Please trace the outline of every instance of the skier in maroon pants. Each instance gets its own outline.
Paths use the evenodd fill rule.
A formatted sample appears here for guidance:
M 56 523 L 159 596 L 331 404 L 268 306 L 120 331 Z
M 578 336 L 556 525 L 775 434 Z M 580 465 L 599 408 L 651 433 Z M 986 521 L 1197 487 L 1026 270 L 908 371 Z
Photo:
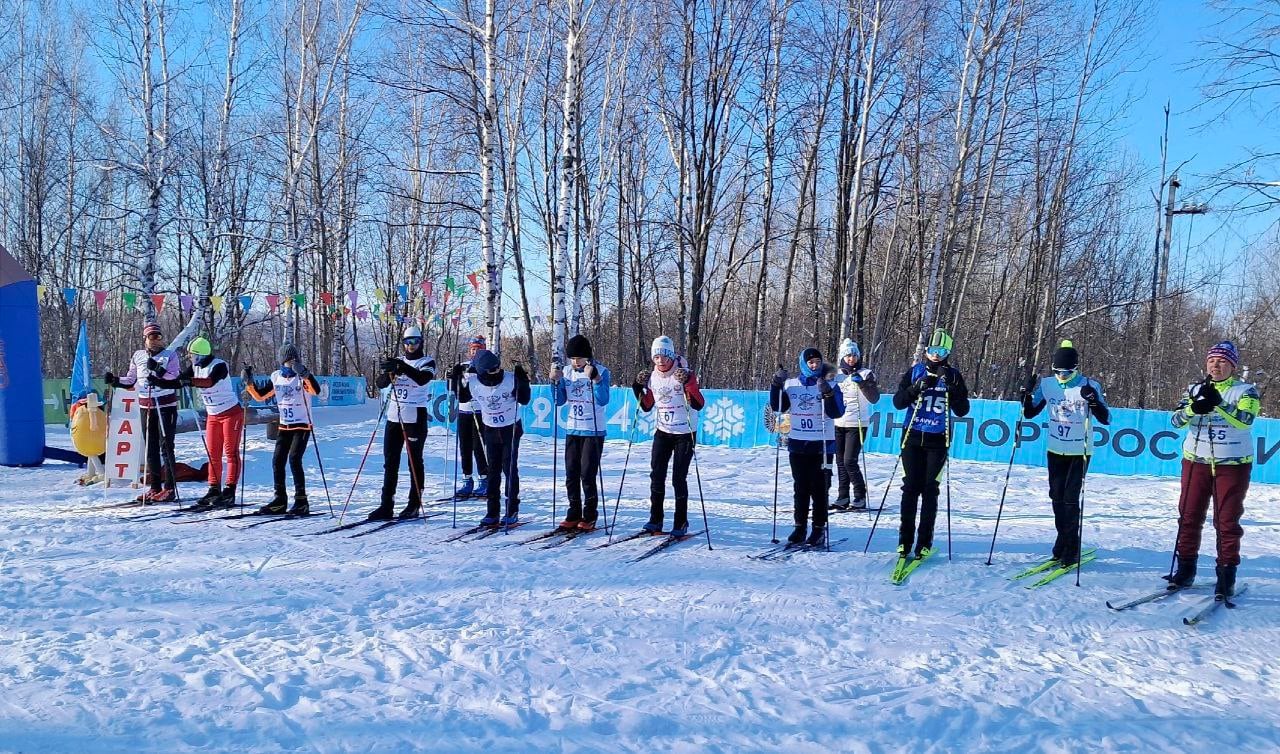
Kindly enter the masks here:
M 1240 356 L 1232 341 L 1222 341 L 1210 348 L 1206 357 L 1206 378 L 1191 385 L 1172 418 L 1173 427 L 1187 429 L 1183 450 L 1178 532 L 1176 550 L 1177 570 L 1170 576 L 1171 588 L 1191 586 L 1195 577 L 1202 529 L 1211 501 L 1213 505 L 1213 523 L 1217 535 L 1216 594 L 1223 599 L 1234 594 L 1237 568 L 1240 561 L 1241 520 L 1244 499 L 1248 490 L 1253 458 L 1252 425 L 1260 410 L 1260 400 L 1256 387 L 1234 376 Z

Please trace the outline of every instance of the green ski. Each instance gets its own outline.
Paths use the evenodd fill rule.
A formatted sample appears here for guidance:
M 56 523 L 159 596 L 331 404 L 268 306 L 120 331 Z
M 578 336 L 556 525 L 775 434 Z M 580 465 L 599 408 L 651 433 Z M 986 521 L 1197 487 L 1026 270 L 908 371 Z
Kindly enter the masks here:
M 1060 577 L 1076 570 L 1076 564 L 1058 567 L 1044 575 L 1040 580 L 1026 587 L 1030 589 L 1046 585 Z M 1096 557 L 1096 554 L 1091 553 L 1082 557 L 1080 562 L 1081 566 L 1093 561 Z
M 1058 567 L 1058 562 L 1056 558 L 1051 558 L 1038 564 L 1032 566 L 1009 578 L 1015 581 Z M 1096 553 L 1096 548 L 1083 551 L 1082 556 L 1086 558 Z
M 909 559 L 904 557 L 898 558 L 891 578 L 891 582 L 896 585 L 900 585 L 904 583 L 915 570 L 929 557 L 933 554 L 933 550 L 929 549 L 924 551 L 919 557 Z

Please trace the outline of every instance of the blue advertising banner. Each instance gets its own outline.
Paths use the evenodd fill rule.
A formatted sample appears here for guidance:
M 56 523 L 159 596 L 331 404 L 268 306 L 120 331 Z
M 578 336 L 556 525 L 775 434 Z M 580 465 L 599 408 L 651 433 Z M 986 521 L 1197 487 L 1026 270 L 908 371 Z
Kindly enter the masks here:
M 320 395 L 313 398 L 312 404 L 316 406 L 350 406 L 364 404 L 367 399 L 367 382 L 365 377 L 326 376 L 315 376 L 321 387 Z M 274 406 L 274 400 L 264 402 L 251 401 L 248 406 L 258 408 Z M 238 377 L 233 377 L 233 387 L 238 395 L 243 388 L 243 381 Z M 255 376 L 260 385 L 265 381 L 265 376 Z
M 1172 429 L 1169 412 L 1113 408 L 1111 426 L 1093 426 L 1093 440 L 1096 451 L 1090 470 L 1117 475 L 1179 476 L 1183 433 Z M 953 421 L 952 456 L 958 459 L 1007 463 L 1013 448 L 1015 429 L 1020 439 L 1014 463 L 1036 466 L 1044 464 L 1047 421 L 1043 417 L 1021 422 L 1019 403 L 1007 401 L 973 400 L 970 416 Z M 764 410 L 769 396 L 762 391 L 706 390 L 706 406 L 699 414 L 699 445 L 740 448 L 772 445 L 774 438 L 764 426 Z M 648 440 L 653 431 L 652 415 L 637 411 L 637 402 L 630 388 L 614 386 L 607 414 L 607 438 L 622 439 Z M 864 445 L 872 453 L 897 453 L 908 412 L 893 410 L 890 395 L 877 402 Z M 1254 423 L 1256 450 L 1252 480 L 1264 483 L 1280 483 L 1280 420 L 1261 418 Z M 521 409 L 525 433 L 550 437 L 553 431 L 551 390 L 548 385 L 533 385 L 530 405 Z M 433 423 L 452 422 L 452 402 L 442 382 L 433 382 L 429 409 Z M 561 406 L 559 417 L 561 425 L 567 414 Z

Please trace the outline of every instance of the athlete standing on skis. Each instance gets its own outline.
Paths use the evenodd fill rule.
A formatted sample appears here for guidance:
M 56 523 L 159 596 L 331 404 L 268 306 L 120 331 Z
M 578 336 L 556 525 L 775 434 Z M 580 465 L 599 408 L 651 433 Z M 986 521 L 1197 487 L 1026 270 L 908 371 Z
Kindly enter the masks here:
M 654 371 L 640 371 L 632 387 L 641 409 L 647 412 L 656 409 L 655 428 L 651 454 L 650 493 L 650 519 L 643 527 L 645 531 L 658 532 L 662 531 L 667 470 L 670 463 L 675 497 L 675 510 L 671 536 L 685 536 L 688 532 L 688 493 L 687 474 L 694 455 L 697 413 L 705 404 L 695 376 L 682 361 L 678 362 L 673 340 L 666 336 L 660 336 L 651 343 L 651 355 Z
M 141 411 L 141 422 L 146 438 L 146 460 L 149 490 L 138 499 L 146 504 L 177 501 L 174 472 L 175 464 L 174 443 L 177 421 L 177 389 L 182 386 L 178 378 L 181 369 L 180 360 L 175 352 L 166 348 L 163 333 L 158 325 L 150 321 L 143 328 L 144 348 L 133 353 L 127 375 L 118 377 L 109 371 L 103 376 L 107 385 L 137 391 Z
M 1105 402 L 1102 385 L 1079 372 L 1079 354 L 1070 340 L 1064 340 L 1054 353 L 1052 362 L 1053 376 L 1041 378 L 1032 375 L 1022 392 L 1022 408 L 1025 419 L 1034 418 L 1048 406 L 1049 412 L 1047 463 L 1050 495 L 1057 534 L 1052 553 L 1052 559 L 1062 566 L 1073 566 L 1080 560 L 1080 498 L 1089 459 L 1092 452 L 1090 417 L 1105 426 L 1110 423 L 1109 409 Z
M 319 383 L 300 359 L 298 349 L 290 342 L 279 348 L 278 357 L 280 368 L 274 371 L 265 386 L 255 382 L 251 367 L 245 366 L 242 375 L 246 388 L 251 397 L 260 402 L 275 398 L 279 415 L 279 429 L 272 460 L 274 498 L 256 512 L 263 515 L 274 514 L 308 515 L 310 511 L 305 485 L 305 476 L 302 461 L 312 430 L 310 403 L 312 395 L 320 395 Z M 294 485 L 294 505 L 288 508 L 285 480 L 285 463 L 290 467 Z
M 481 411 L 485 452 L 488 461 L 487 510 L 479 525 L 489 527 L 500 525 L 508 526 L 518 522 L 520 500 L 519 463 L 519 442 L 523 432 L 518 406 L 529 404 L 531 394 L 528 374 L 519 363 L 509 372 L 502 369 L 498 356 L 487 350 L 479 350 L 473 357 L 459 396 L 461 400 L 474 400 Z M 500 519 L 500 505 L 503 495 L 504 473 L 506 477 L 506 512 Z
M 198 388 L 206 412 L 205 429 L 205 443 L 208 455 L 208 492 L 195 503 L 201 508 L 234 507 L 237 484 L 241 473 L 240 443 L 244 428 L 245 412 L 233 388 L 228 363 L 212 355 L 212 346 L 207 339 L 198 336 L 187 348 L 193 362 L 179 374 L 181 384 Z M 226 480 L 223 484 L 222 471 L 224 457 L 226 462 Z
M 455 365 L 449 372 L 449 389 L 457 398 L 457 437 L 464 483 L 455 493 L 455 497 L 488 497 L 488 471 L 480 427 L 480 410 L 473 399 L 465 401 L 460 397 L 463 384 L 463 376 L 471 366 L 471 361 L 478 352 L 486 348 L 486 341 L 483 335 L 475 335 L 468 341 L 468 359 Z M 479 486 L 474 485 L 473 469 L 479 477 Z
M 787 539 L 792 544 L 805 543 L 812 546 L 825 545 L 828 517 L 828 478 L 824 465 L 824 455 L 831 452 L 835 445 L 835 420 L 846 412 L 843 397 L 825 378 L 827 368 L 817 348 L 806 348 L 798 356 L 799 376 L 792 378 L 784 368 L 775 373 L 770 390 L 770 405 L 780 412 L 789 412 L 791 424 L 787 445 L 794 486 L 794 529 Z M 811 501 L 813 514 L 812 533 L 807 531 Z
M 384 478 L 379 507 L 369 514 L 368 520 L 389 520 L 393 517 L 401 453 L 407 444 L 410 485 L 407 506 L 398 514 L 401 520 L 420 516 L 424 478 L 423 450 L 428 432 L 428 414 L 426 406 L 429 396 L 428 384 L 435 376 L 435 360 L 424 353 L 422 331 L 417 325 L 407 327 L 402 333 L 402 355 L 384 360 L 375 382 L 379 389 L 390 388 L 383 436 Z
M 910 556 L 914 540 L 916 560 L 926 557 L 933 552 L 933 537 L 939 497 L 939 482 L 948 459 L 951 436 L 951 416 L 964 417 L 970 410 L 968 391 L 960 372 L 948 363 L 953 339 L 941 328 L 934 333 L 924 359 L 904 373 L 893 399 L 894 407 L 907 412 L 907 427 L 901 452 L 903 479 L 898 554 L 900 559 Z M 917 506 L 919 510 L 918 533 L 916 529 Z
M 1214 526 L 1217 537 L 1216 583 L 1215 594 L 1223 598 L 1234 595 L 1237 569 L 1240 561 L 1241 520 L 1253 462 L 1252 424 L 1260 412 L 1260 398 L 1255 386 L 1236 377 L 1234 373 L 1239 363 L 1239 353 L 1232 341 L 1221 341 L 1208 350 L 1205 367 L 1207 375 L 1203 381 L 1191 385 L 1172 417 L 1173 427 L 1188 429 L 1184 442 L 1176 551 L 1177 569 L 1171 580 L 1174 587 L 1189 587 L 1195 579 L 1202 528 L 1211 500 L 1214 504 Z
M 865 437 L 869 427 L 874 403 L 880 399 L 880 390 L 873 371 L 860 366 L 860 350 L 857 343 L 850 339 L 846 339 L 840 344 L 838 370 L 835 380 L 843 399 L 844 413 L 834 421 L 836 442 L 836 462 L 839 485 L 838 495 L 833 507 L 841 509 L 865 510 L 868 489 L 860 467 L 860 458 Z
M 566 517 L 558 526 L 562 529 L 578 529 L 589 532 L 595 529 L 598 516 L 599 492 L 597 482 L 606 431 L 605 409 L 610 399 L 610 371 L 594 359 L 591 345 L 587 337 L 577 334 L 568 340 L 566 351 L 570 364 L 567 372 L 558 365 L 553 365 L 550 376 L 555 406 L 569 405 L 564 451 L 565 481 L 569 505 Z

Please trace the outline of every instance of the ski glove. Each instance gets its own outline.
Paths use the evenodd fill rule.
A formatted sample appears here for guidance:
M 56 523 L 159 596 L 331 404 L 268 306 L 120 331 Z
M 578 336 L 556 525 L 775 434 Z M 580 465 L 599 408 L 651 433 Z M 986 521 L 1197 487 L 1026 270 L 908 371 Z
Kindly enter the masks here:
M 305 364 L 297 363 L 295 366 L 295 371 L 299 378 L 304 380 L 312 376 L 311 372 Z
M 772 380 L 772 386 L 781 389 L 789 378 L 787 370 L 780 368 L 774 376 Z
M 1087 402 L 1091 406 L 1098 404 L 1099 396 L 1098 391 L 1091 385 L 1087 383 L 1081 387 L 1080 392 L 1081 398 Z
M 119 385 L 119 378 L 111 372 L 107 371 L 103 377 L 105 383 L 109 386 L 115 387 Z
M 1211 413 L 1216 407 L 1222 403 L 1222 397 L 1220 393 L 1211 382 L 1207 381 L 1199 386 L 1191 403 L 1191 409 L 1193 413 L 1200 415 L 1205 415 Z
M 457 381 L 461 380 L 465 370 L 464 366 L 460 363 L 454 365 L 451 369 L 448 376 L 451 381 Z
M 599 375 L 593 363 L 590 363 L 585 367 L 584 372 L 588 380 L 595 381 Z
M 185 386 L 190 386 L 194 378 L 193 368 L 189 366 L 182 369 L 178 376 L 178 379 L 181 384 Z
M 635 382 L 641 389 L 644 389 L 648 384 L 650 376 L 650 372 L 647 370 L 642 370 L 637 374 Z
M 245 366 L 242 370 L 241 376 L 245 383 L 252 383 L 254 380 L 254 375 L 253 370 L 251 366 Z
M 833 394 L 833 390 L 829 382 L 825 379 L 821 379 L 817 383 L 820 394 L 823 400 L 829 399 Z
M 380 366 L 383 371 L 389 374 L 400 374 L 400 365 L 404 363 L 402 360 L 398 359 L 388 358 L 383 361 Z
M 1029 395 L 1033 394 L 1037 385 L 1038 378 L 1034 375 L 1028 377 L 1021 389 L 1021 392 L 1025 395 Z M 1082 388 L 1082 398 L 1084 395 L 1084 391 Z
M 153 373 L 162 373 L 164 369 L 158 360 L 153 357 L 147 359 L 146 365 L 148 370 Z
M 863 382 L 863 378 L 860 372 L 855 371 L 850 375 L 849 380 L 854 383 L 858 384 Z
M 675 379 L 682 384 L 686 383 L 689 377 L 690 372 L 682 368 L 677 368 L 674 373 Z

